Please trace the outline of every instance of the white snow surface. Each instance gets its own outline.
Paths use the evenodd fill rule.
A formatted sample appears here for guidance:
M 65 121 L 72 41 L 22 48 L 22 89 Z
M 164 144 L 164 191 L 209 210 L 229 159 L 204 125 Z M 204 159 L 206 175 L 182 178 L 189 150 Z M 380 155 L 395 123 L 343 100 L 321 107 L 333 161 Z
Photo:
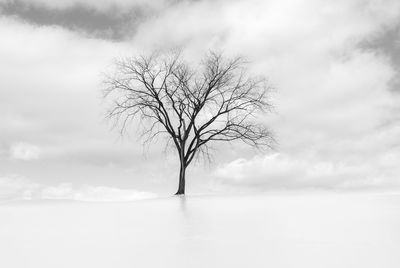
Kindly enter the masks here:
M 375 267 L 400 268 L 400 194 L 267 194 L 254 196 L 201 196 L 171 197 L 121 203 L 101 203 L 58 201 L 31 201 L 0 204 L 0 268 L 94 268 L 171 267 L 267 267 L 276 268 L 287 267 L 362 268 Z

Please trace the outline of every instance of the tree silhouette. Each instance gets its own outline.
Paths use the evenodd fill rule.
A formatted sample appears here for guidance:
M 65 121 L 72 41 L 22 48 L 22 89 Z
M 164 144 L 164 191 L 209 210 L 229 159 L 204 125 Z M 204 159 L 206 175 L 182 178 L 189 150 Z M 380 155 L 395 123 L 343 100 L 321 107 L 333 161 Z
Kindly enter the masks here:
M 239 140 L 247 144 L 260 149 L 270 147 L 273 142 L 272 134 L 265 125 L 257 121 L 257 115 L 269 111 L 271 107 L 267 100 L 268 86 L 265 78 L 249 76 L 246 63 L 241 57 L 227 58 L 219 53 L 209 52 L 199 65 L 190 65 L 183 60 L 180 53 L 164 54 L 154 54 L 150 56 L 130 57 L 122 58 L 114 62 L 114 73 L 106 75 L 104 83 L 105 87 L 105 98 L 114 100 L 107 116 L 120 123 L 121 131 L 125 130 L 129 121 L 134 118 L 138 118 L 146 124 L 141 124 L 147 143 L 159 135 L 165 135 L 173 144 L 180 159 L 179 185 L 176 195 L 185 194 L 185 176 L 186 170 L 195 157 L 200 153 L 208 155 L 210 142 L 225 141 L 229 142 Z

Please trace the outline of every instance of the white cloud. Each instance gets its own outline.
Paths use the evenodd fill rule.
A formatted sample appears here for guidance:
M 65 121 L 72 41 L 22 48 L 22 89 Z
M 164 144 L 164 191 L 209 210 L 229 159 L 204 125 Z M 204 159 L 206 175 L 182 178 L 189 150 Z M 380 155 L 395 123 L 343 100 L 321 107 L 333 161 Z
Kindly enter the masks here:
M 2 123 L 0 127 L 0 134 L 2 142 L 8 147 L 16 140 L 28 140 L 38 147 L 44 147 L 55 154 L 90 146 L 94 147 L 101 143 L 111 147 L 115 141 L 110 139 L 108 126 L 104 120 L 105 108 L 101 101 L 100 82 L 102 78 L 101 74 L 115 57 L 133 51 L 125 44 L 115 44 L 104 41 L 84 38 L 73 32 L 57 27 L 37 27 L 12 19 L 0 18 L 0 31 L 5 38 L 0 45 L 0 68 L 3 74 L 1 81 L 3 86 L 0 92 L 0 119 Z M 18 158 L 35 158 L 38 154 L 37 148 L 22 144 L 16 144 L 11 148 L 12 154 Z
M 240 186 L 248 186 L 258 190 L 275 189 L 369 189 L 373 188 L 378 189 L 388 189 L 391 187 L 399 187 L 400 183 L 378 163 L 368 162 L 352 162 L 347 159 L 340 161 L 325 161 L 308 156 L 298 156 L 296 157 L 277 153 L 264 156 L 257 156 L 251 159 L 239 159 L 218 167 L 214 175 L 221 184 Z M 391 168 L 395 168 L 396 172 L 400 171 L 394 164 Z M 394 157 L 388 155 L 389 158 Z
M 0 201 L 21 200 L 42 200 L 46 199 L 53 200 L 58 200 L 56 199 L 94 202 L 109 202 L 130 201 L 157 197 L 157 195 L 153 193 L 144 191 L 139 191 L 132 189 L 121 189 L 113 187 L 99 186 L 85 185 L 78 187 L 74 187 L 69 183 L 64 183 L 54 186 L 49 186 L 33 182 L 26 178 L 15 175 L 5 176 L 0 177 Z
M 28 200 L 32 198 L 33 192 L 40 190 L 40 184 L 34 183 L 27 179 L 23 177 L 15 175 L 9 175 L 7 176 L 0 176 L 0 201 L 5 200 Z
M 98 186 L 93 186 L 85 185 L 75 190 L 70 184 L 63 184 L 53 187 L 46 187 L 42 189 L 41 194 L 41 198 L 46 199 L 62 199 L 84 201 L 97 202 L 130 201 L 134 200 L 152 198 L 157 197 L 154 193 L 129 189 L 121 189 L 112 187 Z
M 382 187 L 400 186 L 393 173 L 400 174 L 394 165 L 386 168 L 376 163 L 388 156 L 388 151 L 398 151 L 396 126 L 398 117 L 394 112 L 400 103 L 400 98 L 389 91 L 389 83 L 395 77 L 396 73 L 387 56 L 375 51 L 367 51 L 360 48 L 358 44 L 398 22 L 399 10 L 399 1 L 295 1 L 238 1 L 229 6 L 217 6 L 211 13 L 212 18 L 200 26 L 194 25 L 211 6 L 182 13 L 189 16 L 186 25 L 176 26 L 173 42 L 193 42 L 196 49 L 215 46 L 214 39 L 218 38 L 217 47 L 223 47 L 230 53 L 243 53 L 254 60 L 256 71 L 270 76 L 277 90 L 276 110 L 278 114 L 272 118 L 266 119 L 276 132 L 279 143 L 280 156 L 233 161 L 217 171 L 218 177 L 231 184 L 294 188 L 309 187 L 335 188 Z M 168 28 L 168 20 L 173 25 L 172 21 L 165 17 L 160 19 Z M 151 35 L 151 24 L 144 35 L 144 37 Z M 391 121 L 392 125 L 381 126 L 385 121 Z
M 12 145 L 11 144 L 10 153 L 11 158 L 21 160 L 26 160 L 26 161 L 30 160 L 34 160 L 39 158 L 41 152 L 40 147 L 30 144 L 22 142 L 19 142 Z

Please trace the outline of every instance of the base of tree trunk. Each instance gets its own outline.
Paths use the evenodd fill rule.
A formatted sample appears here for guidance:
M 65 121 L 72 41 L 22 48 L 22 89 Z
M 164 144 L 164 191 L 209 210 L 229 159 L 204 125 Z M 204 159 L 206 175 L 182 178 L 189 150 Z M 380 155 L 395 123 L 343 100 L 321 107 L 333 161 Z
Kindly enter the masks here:
M 179 183 L 177 191 L 175 194 L 176 195 L 184 195 L 185 193 L 185 171 L 186 167 L 184 162 L 181 161 L 180 171 L 179 176 Z M 183 159 L 183 156 L 182 157 Z

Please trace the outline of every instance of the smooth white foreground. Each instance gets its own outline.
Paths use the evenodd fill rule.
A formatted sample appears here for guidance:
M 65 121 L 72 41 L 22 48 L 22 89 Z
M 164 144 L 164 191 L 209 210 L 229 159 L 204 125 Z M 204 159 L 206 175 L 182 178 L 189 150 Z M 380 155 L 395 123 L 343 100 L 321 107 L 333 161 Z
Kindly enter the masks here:
M 265 196 L 213 197 L 172 197 L 124 203 L 88 203 L 61 201 L 7 203 L 0 205 L 0 267 L 9 268 L 67 268 L 182 267 L 274 267 L 362 268 L 375 267 L 400 268 L 400 195 L 338 194 L 303 195 L 275 194 Z

